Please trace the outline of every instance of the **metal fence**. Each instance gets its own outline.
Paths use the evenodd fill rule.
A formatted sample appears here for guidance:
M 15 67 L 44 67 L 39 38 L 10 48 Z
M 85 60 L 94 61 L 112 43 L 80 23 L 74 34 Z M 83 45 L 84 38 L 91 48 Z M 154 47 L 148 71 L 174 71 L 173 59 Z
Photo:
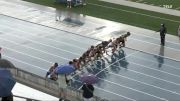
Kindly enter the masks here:
M 26 71 L 22 70 L 18 68 L 11 68 L 10 70 L 13 75 L 14 78 L 19 82 L 23 84 L 27 85 L 31 87 L 39 90 L 46 93 L 54 96 L 60 98 L 61 96 L 61 91 L 65 91 L 63 92 L 66 93 L 66 99 L 72 101 L 83 101 L 82 92 L 82 91 L 69 87 L 65 88 L 67 89 L 59 88 L 59 86 L 58 82 L 48 79 L 42 77 L 32 73 L 30 73 Z M 99 98 L 101 97 L 94 96 L 94 100 L 92 101 L 109 101 L 105 99 L 103 99 Z

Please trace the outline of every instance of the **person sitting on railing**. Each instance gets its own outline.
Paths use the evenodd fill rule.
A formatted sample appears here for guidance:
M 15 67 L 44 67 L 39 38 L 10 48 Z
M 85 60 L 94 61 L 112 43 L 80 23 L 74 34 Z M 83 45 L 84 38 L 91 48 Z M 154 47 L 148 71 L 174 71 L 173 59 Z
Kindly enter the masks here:
M 58 75 L 54 73 L 54 71 L 56 68 L 57 66 L 58 68 L 58 63 L 54 63 L 50 68 L 46 74 L 46 78 L 50 78 L 51 80 L 55 80 L 56 81 L 58 76 L 56 76 Z

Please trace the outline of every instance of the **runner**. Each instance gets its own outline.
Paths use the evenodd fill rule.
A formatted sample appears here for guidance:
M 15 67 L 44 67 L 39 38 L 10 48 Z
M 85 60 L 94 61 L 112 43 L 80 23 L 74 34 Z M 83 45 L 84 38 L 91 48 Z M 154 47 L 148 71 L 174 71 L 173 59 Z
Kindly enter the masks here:
M 112 42 L 112 39 L 108 40 L 110 41 L 102 41 L 101 45 L 102 43 L 102 46 L 103 52 L 107 54 L 106 48 L 108 48 L 108 44 Z

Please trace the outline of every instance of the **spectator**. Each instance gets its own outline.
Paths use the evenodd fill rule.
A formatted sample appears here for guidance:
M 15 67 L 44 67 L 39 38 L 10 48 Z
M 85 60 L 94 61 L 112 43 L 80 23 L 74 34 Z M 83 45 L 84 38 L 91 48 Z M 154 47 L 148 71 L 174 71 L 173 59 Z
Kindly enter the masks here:
M 1 70 L 3 66 L 3 69 L 11 69 L 16 67 L 9 61 L 4 59 L 1 59 L 0 62 L 0 68 Z M 11 91 L 11 95 L 4 97 L 1 98 L 0 96 L 0 101 L 13 101 L 13 95 Z M 0 92 L 1 92 L 1 91 L 0 90 Z
M 84 101 L 92 101 L 94 89 L 93 85 L 89 84 L 84 84 L 82 88 L 81 88 L 83 91 L 83 95 Z
M 57 79 L 57 74 L 54 73 L 54 71 L 56 68 L 57 66 L 58 68 L 58 63 L 54 63 L 50 68 L 46 74 L 46 78 L 49 78 L 56 81 Z
M 71 6 L 72 0 L 67 0 L 67 8 L 71 8 Z
M 68 82 L 69 84 L 69 80 L 67 79 L 67 75 L 65 74 L 61 74 L 59 75 L 58 76 L 58 80 L 60 91 L 61 89 L 60 97 L 59 101 L 64 101 L 66 98 L 66 94 L 67 96 L 66 91 L 67 87 L 66 89 Z

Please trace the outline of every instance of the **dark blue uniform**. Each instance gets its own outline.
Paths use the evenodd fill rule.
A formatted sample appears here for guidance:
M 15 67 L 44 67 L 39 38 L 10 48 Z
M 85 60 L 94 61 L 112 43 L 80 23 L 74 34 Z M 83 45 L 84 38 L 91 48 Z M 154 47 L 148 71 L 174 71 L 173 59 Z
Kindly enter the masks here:
M 161 39 L 161 45 L 164 45 L 165 43 L 165 36 L 167 32 L 167 29 L 164 24 L 161 24 L 161 26 L 159 30 Z

